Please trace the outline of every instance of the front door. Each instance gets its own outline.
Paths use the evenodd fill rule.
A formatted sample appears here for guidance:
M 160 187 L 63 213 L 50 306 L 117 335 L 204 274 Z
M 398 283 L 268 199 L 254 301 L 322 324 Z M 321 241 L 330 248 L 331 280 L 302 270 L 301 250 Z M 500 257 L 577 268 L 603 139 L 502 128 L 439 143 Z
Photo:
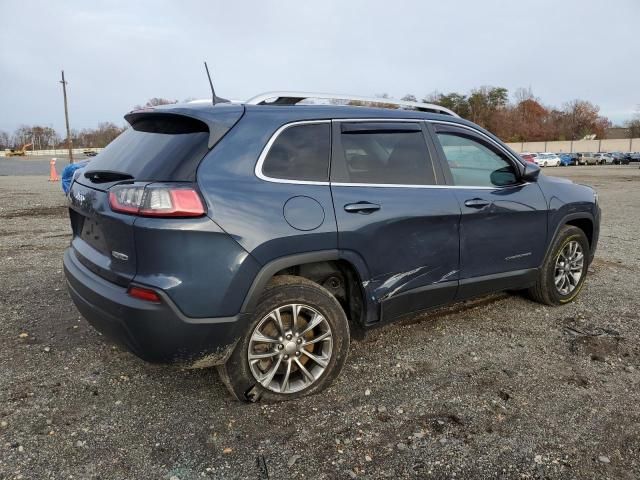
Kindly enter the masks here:
M 475 130 L 451 125 L 434 123 L 438 150 L 443 160 L 442 164 L 462 211 L 460 227 L 460 283 L 458 299 L 466 298 L 491 291 L 527 286 L 535 276 L 535 269 L 541 265 L 544 256 L 547 233 L 547 203 L 538 185 L 520 181 L 516 162 L 495 141 Z
M 359 254 L 368 269 L 368 278 L 362 279 L 368 297 L 381 305 L 380 318 L 390 320 L 403 314 L 450 302 L 454 298 L 457 287 L 459 255 L 458 228 L 460 209 L 452 190 L 437 187 L 445 179 L 440 165 L 432 163 L 435 153 L 423 123 L 418 121 L 334 121 L 331 187 L 338 229 L 338 246 L 343 251 L 351 251 Z

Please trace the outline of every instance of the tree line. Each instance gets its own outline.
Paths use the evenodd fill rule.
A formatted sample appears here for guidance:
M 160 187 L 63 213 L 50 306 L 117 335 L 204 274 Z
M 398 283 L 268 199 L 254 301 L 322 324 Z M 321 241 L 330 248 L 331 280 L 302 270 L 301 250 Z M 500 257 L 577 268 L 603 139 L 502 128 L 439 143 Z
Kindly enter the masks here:
M 56 149 L 62 149 L 67 148 L 67 140 L 66 135 L 62 136 L 54 129 L 50 127 L 35 125 L 32 126 L 22 125 L 11 134 L 4 131 L 0 131 L 0 150 L 12 148 L 19 148 L 26 144 L 33 144 L 29 149 L 39 150 Z M 72 129 L 70 133 L 73 147 L 96 148 L 104 147 L 124 131 L 125 127 L 120 127 L 111 122 L 102 122 L 95 128 L 85 128 L 80 130 Z
M 506 142 L 573 140 L 579 140 L 592 135 L 596 138 L 606 138 L 607 131 L 612 125 L 610 121 L 599 113 L 599 107 L 588 101 L 577 99 L 565 103 L 560 107 L 546 105 L 528 89 L 518 88 L 511 99 L 507 89 L 502 87 L 482 86 L 467 93 L 451 92 L 447 94 L 435 91 L 419 100 L 413 93 L 403 96 L 401 100 L 435 104 L 448 108 L 463 118 L 467 119 L 487 129 Z M 640 104 L 636 115 L 624 125 L 628 130 L 629 138 L 640 138 Z M 378 94 L 379 101 L 373 105 L 397 108 L 392 104 L 383 101 L 390 98 L 388 94 Z M 352 101 L 350 105 L 362 105 L 362 102 Z
M 599 138 L 605 138 L 607 128 L 611 127 L 611 122 L 605 117 L 599 114 L 599 107 L 588 101 L 576 99 L 565 103 L 560 107 L 546 105 L 528 89 L 517 89 L 511 99 L 507 89 L 502 87 L 484 86 L 472 90 L 468 93 L 452 92 L 448 93 L 434 92 L 424 97 L 422 102 L 437 104 L 448 108 L 461 116 L 487 129 L 506 142 L 569 140 L 578 140 L 592 134 Z M 416 97 L 412 94 L 404 95 L 403 100 L 416 101 Z
M 38 125 L 22 125 L 12 133 L 0 130 L 0 150 L 19 148 L 26 144 L 33 144 L 29 149 L 40 150 L 67 148 L 67 137 L 60 135 L 54 128 Z M 95 128 L 87 128 L 79 130 L 71 129 L 71 138 L 73 147 L 90 148 L 101 148 L 107 145 L 125 130 L 125 126 L 120 127 L 111 122 L 102 122 Z M 143 105 L 137 105 L 133 107 L 134 110 L 166 104 L 177 103 L 177 100 L 169 100 L 162 98 L 152 98 Z
M 606 117 L 599 115 L 599 107 L 588 101 L 576 99 L 565 103 L 560 107 L 546 105 L 528 89 L 517 89 L 511 99 L 507 89 L 502 87 L 483 86 L 466 93 L 453 92 L 447 93 L 433 92 L 420 100 L 425 103 L 434 103 L 450 109 L 459 115 L 487 129 L 506 142 L 569 140 L 578 140 L 594 134 L 596 138 L 606 138 L 606 129 L 612 125 Z M 0 149 L 18 148 L 25 144 L 32 143 L 34 149 L 66 148 L 67 139 L 56 132 L 53 128 L 38 125 L 30 126 L 23 125 L 11 134 L 0 130 Z M 102 122 L 94 129 L 71 130 L 71 139 L 74 146 L 86 148 L 104 147 L 119 135 L 127 127 L 120 127 L 111 122 Z M 626 123 L 630 138 L 640 137 L 640 105 L 636 117 Z M 177 100 L 169 100 L 162 98 L 152 98 L 143 105 L 136 105 L 134 109 L 153 107 L 159 105 L 177 103 Z M 419 101 L 415 95 L 408 94 L 401 98 L 407 101 Z M 385 106 L 384 99 L 390 97 L 386 94 L 381 94 L 379 104 Z M 356 105 L 360 102 L 349 102 Z

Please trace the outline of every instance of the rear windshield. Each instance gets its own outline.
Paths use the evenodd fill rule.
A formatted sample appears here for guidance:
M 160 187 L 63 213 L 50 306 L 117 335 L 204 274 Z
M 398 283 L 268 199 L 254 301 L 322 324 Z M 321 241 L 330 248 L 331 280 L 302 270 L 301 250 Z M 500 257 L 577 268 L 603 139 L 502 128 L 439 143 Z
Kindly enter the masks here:
M 88 176 L 93 172 L 110 172 L 124 174 L 138 181 L 194 181 L 197 166 L 208 150 L 209 129 L 205 124 L 197 120 L 176 115 L 151 116 L 136 122 L 105 148 L 88 166 L 86 175 Z

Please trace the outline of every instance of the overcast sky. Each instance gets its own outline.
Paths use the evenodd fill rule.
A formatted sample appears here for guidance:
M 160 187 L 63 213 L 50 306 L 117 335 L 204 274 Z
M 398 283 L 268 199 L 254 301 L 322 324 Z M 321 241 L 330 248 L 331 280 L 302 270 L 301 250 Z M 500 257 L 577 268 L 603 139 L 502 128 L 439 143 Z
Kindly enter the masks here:
M 93 127 L 103 120 L 124 124 L 123 114 L 154 96 L 180 100 L 211 96 L 201 61 L 208 60 L 219 96 L 242 100 L 268 90 L 295 90 L 373 95 L 385 92 L 397 98 L 411 92 L 420 98 L 433 91 L 465 91 L 483 85 L 504 86 L 512 93 L 519 87 L 529 87 L 546 105 L 558 105 L 575 98 L 593 101 L 614 123 L 629 119 L 640 102 L 640 0 L 563 0 L 329 1 L 120 1 L 58 1 L 0 0 L 0 129 L 12 131 L 21 124 L 51 125 L 62 133 L 64 126 L 60 70 L 67 75 L 71 128 Z

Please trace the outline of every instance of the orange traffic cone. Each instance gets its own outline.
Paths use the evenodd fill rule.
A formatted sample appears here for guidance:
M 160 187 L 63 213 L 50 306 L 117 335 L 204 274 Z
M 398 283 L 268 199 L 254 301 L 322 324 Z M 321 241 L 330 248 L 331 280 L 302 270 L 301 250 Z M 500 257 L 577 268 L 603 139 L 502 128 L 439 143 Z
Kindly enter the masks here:
M 52 158 L 50 162 L 50 176 L 49 181 L 52 182 L 59 181 L 59 179 L 55 166 L 56 162 L 56 158 Z

